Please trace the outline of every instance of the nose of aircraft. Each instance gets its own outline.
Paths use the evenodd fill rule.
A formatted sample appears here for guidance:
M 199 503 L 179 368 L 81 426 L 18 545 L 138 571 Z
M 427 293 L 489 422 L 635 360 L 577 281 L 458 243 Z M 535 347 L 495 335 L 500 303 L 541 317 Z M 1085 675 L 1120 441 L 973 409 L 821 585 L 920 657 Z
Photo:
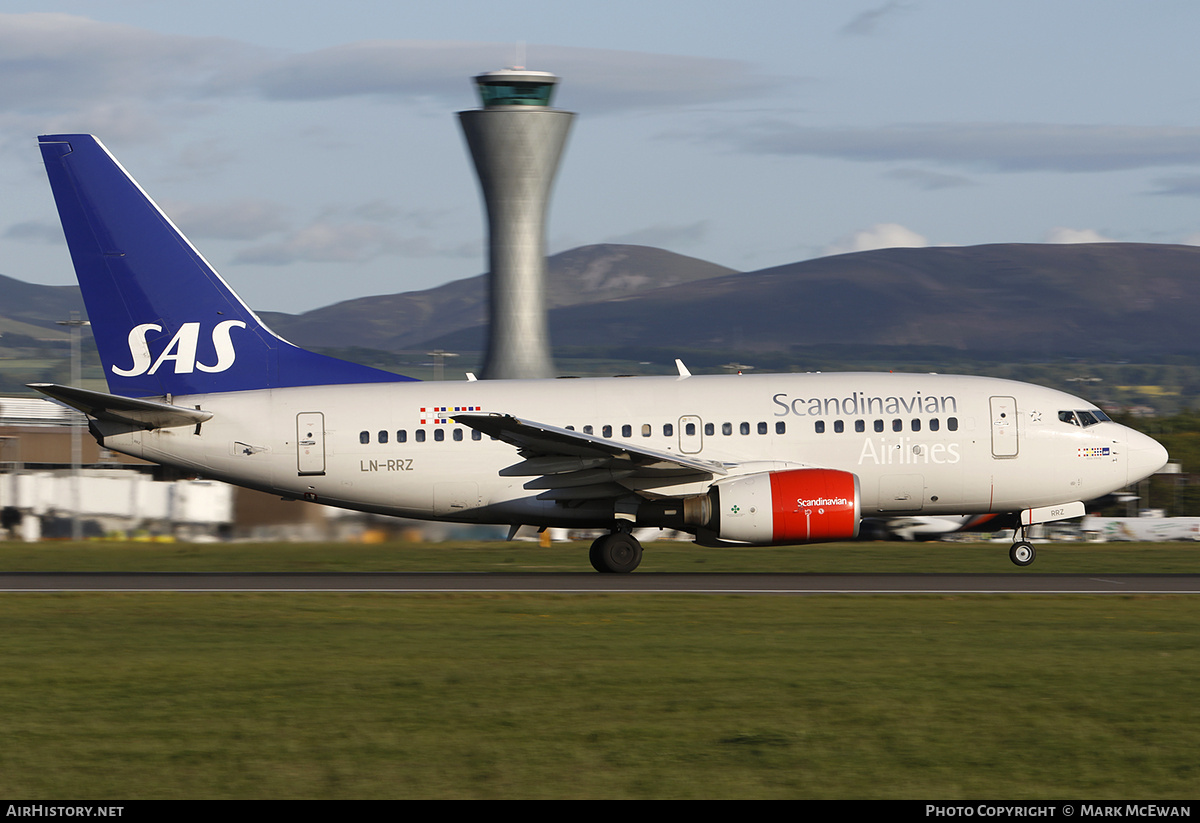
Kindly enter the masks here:
M 1135 483 L 1159 471 L 1168 462 L 1168 454 L 1165 448 L 1151 437 L 1131 429 L 1127 433 L 1127 446 L 1128 460 L 1127 467 L 1129 484 Z

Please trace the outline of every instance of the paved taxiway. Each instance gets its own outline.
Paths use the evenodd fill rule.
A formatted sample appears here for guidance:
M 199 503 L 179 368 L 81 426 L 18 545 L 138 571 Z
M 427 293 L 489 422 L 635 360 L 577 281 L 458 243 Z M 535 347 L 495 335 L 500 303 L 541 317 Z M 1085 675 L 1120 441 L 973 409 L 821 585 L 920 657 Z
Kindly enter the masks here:
M 25 573 L 0 573 L 0 592 L 140 591 L 149 592 L 489 592 L 625 593 L 822 594 L 1200 594 L 1200 575 L 1135 575 L 1008 574 L 726 574 L 720 573 L 603 575 L 594 573 L 458 573 Z

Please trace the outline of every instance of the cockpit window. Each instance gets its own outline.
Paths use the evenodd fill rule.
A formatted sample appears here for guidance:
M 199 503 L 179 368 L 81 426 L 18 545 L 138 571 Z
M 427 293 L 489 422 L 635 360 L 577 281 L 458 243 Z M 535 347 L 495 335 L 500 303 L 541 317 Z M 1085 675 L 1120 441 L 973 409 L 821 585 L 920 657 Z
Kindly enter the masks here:
M 1060 421 L 1074 425 L 1084 427 L 1088 427 L 1103 422 L 1111 422 L 1110 418 L 1103 412 L 1098 409 L 1092 409 L 1088 410 L 1065 410 L 1057 412 Z

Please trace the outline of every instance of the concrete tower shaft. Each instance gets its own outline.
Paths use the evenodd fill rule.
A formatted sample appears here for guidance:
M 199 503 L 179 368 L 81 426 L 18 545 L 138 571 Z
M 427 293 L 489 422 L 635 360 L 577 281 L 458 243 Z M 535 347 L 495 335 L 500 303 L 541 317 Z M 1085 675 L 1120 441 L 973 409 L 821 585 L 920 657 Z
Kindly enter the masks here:
M 490 279 L 490 328 L 483 377 L 493 379 L 554 377 L 548 336 L 545 297 L 545 224 L 549 195 L 574 114 L 547 108 L 555 77 L 541 72 L 509 71 L 488 73 L 476 78 L 485 107 L 458 113 L 476 167 L 488 215 Z

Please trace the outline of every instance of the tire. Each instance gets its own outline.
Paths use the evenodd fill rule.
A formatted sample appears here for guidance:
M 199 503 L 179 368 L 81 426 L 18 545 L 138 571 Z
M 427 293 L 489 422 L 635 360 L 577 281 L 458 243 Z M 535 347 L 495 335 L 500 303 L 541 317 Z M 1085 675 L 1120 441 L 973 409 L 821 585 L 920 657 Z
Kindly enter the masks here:
M 599 538 L 593 543 L 589 552 L 589 558 L 594 569 L 602 573 L 630 573 L 639 566 L 642 556 L 642 548 L 639 542 L 629 534 L 621 533 L 614 533 Z
M 1034 546 L 1028 542 L 1022 541 L 1013 544 L 1010 550 L 1010 560 L 1016 565 L 1020 567 L 1026 567 L 1033 563 L 1036 558 L 1036 552 Z

